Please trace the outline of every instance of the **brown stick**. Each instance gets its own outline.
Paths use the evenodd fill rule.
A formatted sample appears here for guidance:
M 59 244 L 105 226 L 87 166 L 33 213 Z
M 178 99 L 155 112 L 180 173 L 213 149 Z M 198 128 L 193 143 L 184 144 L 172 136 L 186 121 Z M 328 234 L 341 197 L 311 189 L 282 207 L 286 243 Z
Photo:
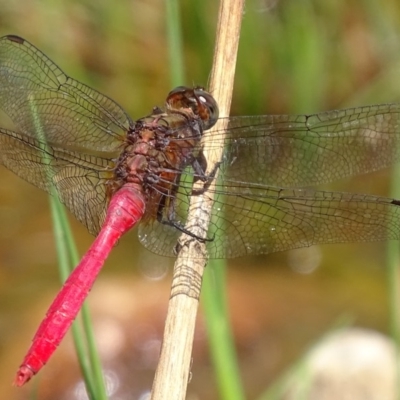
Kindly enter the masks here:
M 167 315 L 162 348 L 152 390 L 152 400 L 176 400 L 185 399 L 190 370 L 193 338 L 203 273 L 207 258 L 205 245 L 196 241 L 191 237 L 183 236 L 180 241 L 182 248 L 175 264 L 170 301 Z M 220 117 L 225 117 L 229 115 L 233 85 L 244 0 L 221 0 L 220 7 L 217 36 L 210 85 L 210 90 L 219 104 Z M 213 200 L 211 193 L 206 193 L 201 196 L 193 196 L 190 207 L 188 221 L 191 231 L 199 237 L 205 237 L 208 228 Z M 209 170 L 221 159 L 223 149 L 216 150 L 212 143 L 212 131 L 204 137 L 204 153 L 206 157 Z M 224 119 L 217 123 L 214 129 L 224 130 L 226 126 Z

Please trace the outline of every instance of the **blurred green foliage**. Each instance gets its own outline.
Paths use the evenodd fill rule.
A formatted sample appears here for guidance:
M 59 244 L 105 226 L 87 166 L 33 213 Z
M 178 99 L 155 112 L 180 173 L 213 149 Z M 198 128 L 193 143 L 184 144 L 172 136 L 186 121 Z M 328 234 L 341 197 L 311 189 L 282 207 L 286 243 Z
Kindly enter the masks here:
M 238 59 L 232 114 L 309 113 L 350 105 L 360 105 L 400 100 L 399 72 L 400 68 L 400 2 L 393 0 L 379 2 L 373 0 L 247 0 Z M 7 1 L 0 0 L 0 35 L 12 33 L 28 39 L 52 59 L 67 73 L 115 99 L 136 119 L 150 112 L 153 106 L 162 104 L 170 88 L 165 19 L 165 2 L 158 0 L 121 0 L 114 2 L 103 0 L 62 1 L 58 0 Z M 211 0 L 181 1 L 181 10 L 187 82 L 181 84 L 206 86 L 211 68 L 217 16 L 218 2 Z M 261 380 L 245 379 L 245 385 L 251 399 L 273 380 L 277 368 L 271 367 L 267 374 L 260 370 Z M 213 381 L 207 385 L 195 382 L 198 375 L 194 374 L 192 388 L 197 388 L 203 399 L 217 399 Z M 10 364 L 0 366 L 7 381 L 1 382 L 0 391 L 6 398 L 13 398 L 15 392 L 6 396 Z M 297 336 L 286 349 L 281 361 L 291 362 Z M 372 325 L 383 323 L 376 312 L 368 318 Z M 353 290 L 354 282 L 349 278 L 344 293 Z M 132 269 L 131 246 L 126 268 Z M 6 324 L 12 331 L 13 318 L 6 319 Z M 0 349 L 6 347 L 0 336 Z M 26 249 L 19 247 L 22 255 Z M 371 302 L 375 298 L 371 290 Z M 27 256 L 25 268 L 30 261 Z
M 400 6 L 395 0 L 381 3 L 371 0 L 349 1 L 321 0 L 251 0 L 246 3 L 237 69 L 234 111 L 241 114 L 296 112 L 311 112 L 338 107 L 361 92 L 372 90 L 377 81 L 381 83 L 371 95 L 364 95 L 365 102 L 395 99 L 398 95 L 395 85 L 385 77 L 399 62 L 400 47 L 399 32 Z M 40 48 L 61 66 L 67 73 L 84 81 L 116 99 L 136 117 L 146 113 L 153 104 L 161 104 L 169 88 L 164 14 L 165 6 L 164 1 L 120 1 L 114 4 L 104 1 L 37 1 L 7 2 L 2 0 L 0 18 L 2 33 L 13 33 L 25 37 Z M 211 0 L 198 2 L 182 2 L 183 34 L 187 81 L 181 83 L 206 85 L 211 67 L 218 3 Z

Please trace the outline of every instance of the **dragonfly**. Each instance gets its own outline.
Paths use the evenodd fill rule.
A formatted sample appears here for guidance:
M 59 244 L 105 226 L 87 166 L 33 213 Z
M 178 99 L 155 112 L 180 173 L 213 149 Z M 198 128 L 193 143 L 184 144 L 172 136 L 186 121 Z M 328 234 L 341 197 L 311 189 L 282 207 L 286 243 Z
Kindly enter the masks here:
M 263 254 L 325 243 L 376 241 L 400 238 L 400 200 L 364 194 L 334 192 L 310 189 L 312 186 L 384 168 L 400 159 L 400 104 L 385 104 L 325 112 L 311 115 L 229 116 L 226 131 L 214 130 L 211 152 L 222 148 L 222 159 L 214 166 L 209 166 L 203 150 L 203 137 L 218 119 L 218 105 L 210 93 L 199 87 L 177 87 L 168 94 L 164 108 L 155 107 L 148 116 L 134 121 L 115 101 L 67 75 L 43 53 L 23 38 L 13 35 L 0 37 L 0 108 L 13 123 L 12 129 L 0 129 L 0 164 L 39 188 L 57 196 L 96 239 L 67 280 L 47 312 L 17 373 L 15 382 L 19 387 L 30 380 L 47 362 L 70 327 L 112 248 L 123 234 L 137 225 L 139 240 L 149 250 L 159 255 L 176 256 L 178 238 L 184 233 L 205 243 L 210 258 L 227 258 Z M 189 203 L 210 192 L 214 199 L 209 232 L 200 237 L 187 222 Z

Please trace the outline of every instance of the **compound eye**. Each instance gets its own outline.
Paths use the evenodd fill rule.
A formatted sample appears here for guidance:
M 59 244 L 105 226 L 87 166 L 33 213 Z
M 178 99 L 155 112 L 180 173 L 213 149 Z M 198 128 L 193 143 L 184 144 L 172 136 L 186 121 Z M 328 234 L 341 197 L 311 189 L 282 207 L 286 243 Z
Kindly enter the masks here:
M 168 97 L 173 96 L 178 94 L 181 95 L 190 90 L 188 87 L 183 86 L 179 86 L 173 89 L 173 90 L 169 92 Z
M 219 114 L 218 105 L 212 95 L 199 86 L 193 89 L 182 86 L 179 86 L 171 91 L 168 96 L 166 102 L 166 108 L 177 110 L 184 108 L 188 108 L 192 110 L 194 114 L 199 116 L 203 123 L 203 129 L 206 130 L 212 127 L 217 121 Z
M 195 94 L 200 103 L 199 106 L 199 114 L 202 119 L 204 123 L 204 129 L 208 129 L 212 127 L 216 122 L 218 120 L 219 112 L 218 106 L 216 101 L 210 93 L 201 88 L 196 88 L 194 91 Z
M 184 86 L 179 86 L 171 91 L 168 95 L 166 100 L 166 104 L 167 108 L 172 109 L 188 108 L 192 108 L 193 103 L 197 103 L 193 97 L 193 89 L 188 88 Z

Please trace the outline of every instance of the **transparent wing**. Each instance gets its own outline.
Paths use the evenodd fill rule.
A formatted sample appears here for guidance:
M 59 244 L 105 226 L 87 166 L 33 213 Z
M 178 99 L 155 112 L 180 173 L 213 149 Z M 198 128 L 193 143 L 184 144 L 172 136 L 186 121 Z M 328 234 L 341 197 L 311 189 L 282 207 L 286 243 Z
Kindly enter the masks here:
M 0 108 L 9 116 L 16 126 L 16 130 L 28 136 L 37 137 L 37 125 L 40 124 L 47 142 L 54 145 L 59 145 L 75 150 L 105 151 L 110 152 L 116 151 L 131 124 L 131 120 L 120 106 L 109 98 L 81 83 L 69 77 L 39 50 L 24 39 L 10 35 L 0 38 Z
M 99 231 L 103 223 L 108 203 L 105 182 L 112 177 L 113 162 L 109 159 L 91 156 L 47 145 L 29 136 L 6 130 L 0 128 L 0 163 L 22 178 L 43 190 L 52 193 L 52 188 L 54 188 L 60 199 L 79 221 L 85 225 L 91 234 L 96 235 Z
M 211 132 L 214 147 L 220 147 L 224 149 L 215 192 L 215 203 L 212 213 L 212 223 L 208 238 L 216 237 L 208 245 L 210 256 L 218 258 L 267 253 L 322 243 L 370 241 L 399 238 L 399 202 L 395 200 L 357 194 L 325 192 L 293 188 L 333 181 L 344 177 L 368 172 L 388 166 L 400 158 L 399 104 L 385 104 L 310 115 L 273 115 L 229 118 L 229 129 L 224 137 L 221 132 Z M 141 242 L 154 253 L 171 255 L 180 233 L 170 226 L 154 221 L 144 221 L 139 233 Z M 189 199 L 196 202 L 196 197 L 192 196 L 190 186 L 182 186 L 172 209 L 163 210 L 163 220 L 173 216 L 174 221 L 182 226 L 186 224 Z
M 319 191 L 307 189 L 291 189 L 227 181 L 222 184 L 218 184 L 215 191 L 215 201 L 212 213 L 210 232 L 207 237 L 215 239 L 207 243 L 210 258 L 228 258 L 249 255 L 263 254 L 325 243 L 372 241 L 400 238 L 400 201 L 385 198 L 359 194 Z M 160 224 L 156 219 L 140 224 L 139 237 L 142 244 L 150 250 L 158 254 L 173 256 L 173 250 L 181 233 L 171 226 Z M 188 206 L 188 196 L 181 194 L 175 207 L 177 223 L 185 224 Z M 196 202 L 196 197 L 192 197 L 192 201 Z
M 208 237 L 216 237 L 208 245 L 212 257 L 232 257 L 249 254 L 260 254 L 313 244 L 365 240 L 379 240 L 398 237 L 398 201 L 362 195 L 314 191 L 292 188 L 333 181 L 344 177 L 372 171 L 388 166 L 399 159 L 399 104 L 387 104 L 309 115 L 274 115 L 230 118 L 226 137 L 220 132 L 212 132 L 214 147 L 223 147 L 223 157 L 215 190 L 216 201 L 212 215 L 212 228 Z M 97 232 L 104 216 L 106 203 L 105 184 L 111 177 L 111 153 L 116 153 L 132 122 L 122 109 L 110 99 L 68 77 L 42 53 L 23 39 L 9 35 L 0 40 L 0 107 L 11 117 L 19 132 L 0 131 L 0 155 L 2 163 L 25 179 L 46 190 L 55 185 L 61 199 L 92 233 Z M 145 246 L 159 254 L 170 255 L 181 232 L 170 225 L 161 224 L 156 215 L 182 226 L 186 223 L 189 199 L 192 195 L 190 185 L 183 182 L 177 192 L 177 199 L 165 201 L 165 207 L 157 214 L 157 203 L 148 205 L 148 213 L 140 229 L 140 239 Z M 175 159 L 183 159 L 193 151 L 186 135 L 180 142 L 179 131 L 169 136 L 170 148 L 185 153 Z M 105 152 L 103 158 L 89 156 L 84 153 Z
M 313 115 L 269 115 L 249 117 L 231 117 L 226 138 L 219 132 L 212 133 L 214 146 L 225 148 L 220 174 L 223 179 L 260 184 L 285 187 L 302 186 L 331 182 L 344 177 L 365 173 L 387 167 L 400 159 L 400 104 L 383 104 L 322 113 Z

